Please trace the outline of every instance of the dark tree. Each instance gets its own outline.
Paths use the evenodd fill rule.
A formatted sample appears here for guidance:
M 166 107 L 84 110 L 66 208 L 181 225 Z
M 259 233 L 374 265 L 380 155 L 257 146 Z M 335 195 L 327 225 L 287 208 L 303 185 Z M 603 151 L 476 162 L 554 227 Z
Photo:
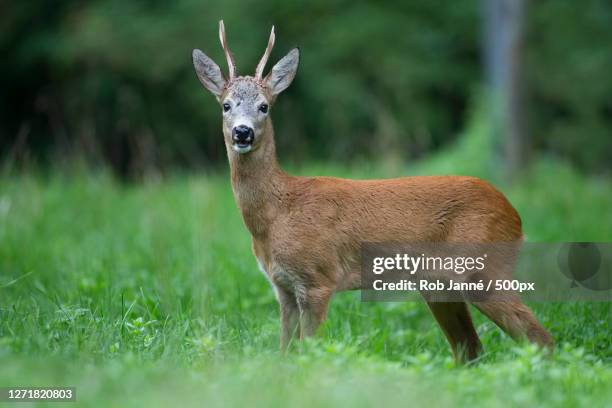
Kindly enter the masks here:
M 485 11 L 484 16 L 485 30 L 485 66 L 490 93 L 496 146 L 503 162 L 503 177 L 512 178 L 527 164 L 526 133 L 523 96 L 522 65 L 523 34 L 525 7 L 525 0 L 485 0 Z

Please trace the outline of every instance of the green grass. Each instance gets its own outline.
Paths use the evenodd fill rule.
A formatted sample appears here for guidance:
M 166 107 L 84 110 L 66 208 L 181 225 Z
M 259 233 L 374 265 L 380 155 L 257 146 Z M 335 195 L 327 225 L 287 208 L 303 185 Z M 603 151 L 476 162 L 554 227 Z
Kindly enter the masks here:
M 235 208 L 227 174 L 170 177 L 162 181 L 133 185 L 118 184 L 104 172 L 70 175 L 56 170 L 49 175 L 32 172 L 0 177 L 0 386 L 76 385 L 79 403 L 90 406 L 168 406 L 178 401 L 191 406 L 336 406 L 367 406 L 384 404 L 454 406 L 608 406 L 612 398 L 612 335 L 609 303 L 533 304 L 539 319 L 550 329 L 559 347 L 551 359 L 532 347 L 514 343 L 475 311 L 476 326 L 487 352 L 479 363 L 471 367 L 454 366 L 447 344 L 423 303 L 360 303 L 358 292 L 336 295 L 321 334 L 285 358 L 278 354 L 278 309 L 271 289 L 258 270 L 250 249 L 250 238 Z M 504 189 L 523 217 L 526 234 L 531 241 L 612 240 L 611 181 L 587 179 L 553 160 L 542 159 L 518 183 Z M 296 171 L 306 174 L 330 174 L 359 177 L 384 177 L 420 173 L 486 174 L 486 169 L 474 166 L 477 150 L 467 142 L 429 162 L 407 168 L 393 164 L 344 167 L 314 164 Z

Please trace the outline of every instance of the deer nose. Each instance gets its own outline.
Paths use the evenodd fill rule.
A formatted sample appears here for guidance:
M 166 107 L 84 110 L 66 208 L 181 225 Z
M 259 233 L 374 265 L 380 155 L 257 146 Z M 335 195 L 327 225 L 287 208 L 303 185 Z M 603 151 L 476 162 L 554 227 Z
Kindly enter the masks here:
M 234 143 L 243 145 L 252 143 L 254 138 L 254 133 L 253 129 L 249 127 L 244 125 L 236 126 L 232 131 L 232 140 Z

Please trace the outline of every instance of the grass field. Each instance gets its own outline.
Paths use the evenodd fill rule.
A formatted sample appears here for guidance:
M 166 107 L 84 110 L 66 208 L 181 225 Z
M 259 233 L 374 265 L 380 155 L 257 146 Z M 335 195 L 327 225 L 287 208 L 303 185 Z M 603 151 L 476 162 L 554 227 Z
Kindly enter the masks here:
M 552 333 L 559 347 L 550 360 L 528 345 L 514 343 L 477 312 L 473 316 L 487 352 L 475 367 L 454 366 L 447 344 L 423 303 L 360 303 L 358 292 L 337 295 L 321 334 L 284 358 L 278 354 L 278 309 L 271 289 L 259 272 L 250 250 L 250 239 L 233 201 L 227 174 L 180 175 L 136 185 L 119 184 L 105 173 L 81 172 L 69 176 L 59 169 L 49 176 L 37 171 L 0 177 L 0 386 L 68 385 L 77 387 L 78 399 L 82 406 L 166 406 L 180 402 L 186 406 L 370 406 L 383 404 L 453 406 L 609 406 L 612 399 L 612 339 L 610 303 L 533 304 L 538 317 Z M 531 171 L 510 188 L 502 188 L 522 215 L 526 233 L 530 241 L 612 240 L 611 181 L 586 179 L 552 160 L 539 160 Z M 380 166 L 331 167 L 311 165 L 296 171 L 306 174 L 329 174 L 359 177 L 393 176 L 420 173 L 484 173 L 470 161 L 470 146 L 462 146 L 464 160 L 449 167 L 450 155 L 408 168 L 391 164 Z

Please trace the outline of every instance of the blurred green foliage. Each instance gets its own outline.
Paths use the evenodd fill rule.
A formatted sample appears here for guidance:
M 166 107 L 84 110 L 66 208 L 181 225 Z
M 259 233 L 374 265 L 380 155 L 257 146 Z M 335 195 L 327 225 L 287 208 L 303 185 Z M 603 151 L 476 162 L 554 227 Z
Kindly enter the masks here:
M 0 45 L 5 62 L 0 67 L 0 149 L 4 156 L 58 158 L 54 153 L 76 152 L 92 160 L 108 161 L 123 174 L 171 165 L 206 165 L 224 159 L 220 115 L 216 101 L 201 88 L 192 69 L 190 52 L 199 47 L 225 68 L 217 33 L 218 19 L 225 19 L 230 44 L 241 74 L 251 74 L 264 48 L 271 24 L 277 25 L 277 44 L 272 56 L 273 63 L 296 44 L 302 48 L 301 67 L 294 85 L 282 96 L 273 114 L 281 156 L 297 161 L 307 158 L 344 160 L 385 154 L 402 159 L 422 156 L 452 140 L 463 129 L 471 99 L 481 87 L 481 2 L 470 0 L 447 2 L 416 0 L 409 2 L 379 1 L 314 0 L 306 3 L 278 1 L 228 0 L 222 2 L 141 0 L 137 1 L 101 0 L 87 2 L 50 0 L 43 2 L 4 2 L 0 19 Z M 526 77 L 529 94 L 532 146 L 569 157 L 585 169 L 594 171 L 608 168 L 612 149 L 612 75 L 612 4 L 604 0 L 588 0 L 578 4 L 568 0 L 530 2 L 526 41 Z
M 526 40 L 527 62 L 526 70 L 530 107 L 531 136 L 536 148 L 549 150 L 570 158 L 577 164 L 588 171 L 599 171 L 605 168 L 610 171 L 612 163 L 612 73 L 612 2 L 605 0 L 591 0 L 579 2 L 568 0 L 533 1 Z

